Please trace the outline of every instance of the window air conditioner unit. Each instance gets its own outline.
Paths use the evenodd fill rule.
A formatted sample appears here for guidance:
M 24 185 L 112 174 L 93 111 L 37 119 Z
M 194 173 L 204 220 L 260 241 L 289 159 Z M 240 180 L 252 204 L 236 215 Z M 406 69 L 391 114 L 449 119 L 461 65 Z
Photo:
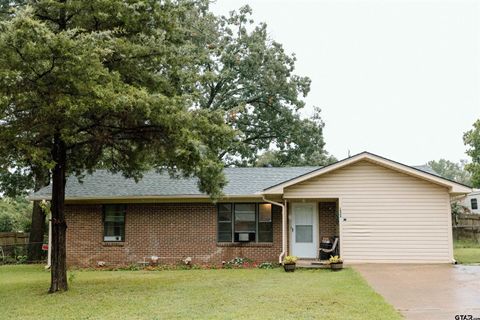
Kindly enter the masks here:
M 105 236 L 104 239 L 104 241 L 121 241 L 121 237 L 119 236 Z
M 248 242 L 249 240 L 249 233 L 239 233 L 238 236 L 239 241 L 242 242 Z

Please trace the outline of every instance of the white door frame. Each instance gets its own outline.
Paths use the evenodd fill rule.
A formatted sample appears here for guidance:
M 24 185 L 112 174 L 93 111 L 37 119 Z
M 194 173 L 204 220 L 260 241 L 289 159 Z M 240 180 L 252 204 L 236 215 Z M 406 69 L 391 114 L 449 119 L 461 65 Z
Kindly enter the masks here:
M 294 228 L 294 217 L 295 207 L 302 205 L 309 204 L 313 206 L 313 240 L 315 251 L 311 257 L 305 257 L 299 256 L 299 258 L 317 258 L 318 254 L 319 244 L 319 226 L 318 207 L 318 203 L 313 201 L 307 202 L 291 202 L 291 209 L 289 213 L 289 236 L 291 241 L 289 246 L 290 255 L 298 255 L 294 251 L 294 243 L 295 239 Z
M 337 207 L 338 213 L 337 212 L 338 218 L 338 222 L 337 220 L 338 225 L 338 229 L 339 245 L 340 246 L 338 251 L 338 255 L 339 253 L 340 257 L 343 257 L 343 235 L 342 237 L 343 229 L 343 214 L 341 205 L 342 203 L 342 197 L 338 197 Z

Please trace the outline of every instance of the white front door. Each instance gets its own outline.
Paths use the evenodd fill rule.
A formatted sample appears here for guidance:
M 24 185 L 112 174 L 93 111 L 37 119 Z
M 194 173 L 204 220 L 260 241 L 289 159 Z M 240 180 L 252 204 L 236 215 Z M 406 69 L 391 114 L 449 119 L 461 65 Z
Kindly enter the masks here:
M 302 258 L 317 258 L 318 238 L 318 216 L 315 203 L 292 203 L 291 235 L 292 243 L 292 255 Z

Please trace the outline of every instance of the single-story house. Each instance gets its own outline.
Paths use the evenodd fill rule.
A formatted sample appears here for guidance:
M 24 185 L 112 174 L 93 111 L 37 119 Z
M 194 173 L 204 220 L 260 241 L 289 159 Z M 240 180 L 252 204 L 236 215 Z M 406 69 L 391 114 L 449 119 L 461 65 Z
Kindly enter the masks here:
M 138 183 L 121 175 L 99 170 L 85 177 L 82 184 L 74 177 L 69 177 L 66 187 L 67 253 L 68 265 L 89 266 L 102 261 L 109 265 L 132 264 L 156 255 L 163 263 L 176 263 L 188 257 L 195 263 L 220 263 L 236 257 L 244 257 L 259 261 L 280 261 L 286 254 L 308 259 L 317 259 L 321 239 L 338 237 L 339 253 L 347 263 L 359 262 L 364 263 L 453 263 L 453 255 L 450 199 L 470 193 L 471 188 L 424 171 L 367 152 L 363 152 L 325 167 L 245 168 L 226 168 L 225 173 L 229 182 L 224 191 L 224 196 L 215 204 L 207 196 L 198 191 L 195 179 L 171 179 L 168 174 L 149 172 Z M 50 199 L 50 187 L 32 194 L 31 200 Z

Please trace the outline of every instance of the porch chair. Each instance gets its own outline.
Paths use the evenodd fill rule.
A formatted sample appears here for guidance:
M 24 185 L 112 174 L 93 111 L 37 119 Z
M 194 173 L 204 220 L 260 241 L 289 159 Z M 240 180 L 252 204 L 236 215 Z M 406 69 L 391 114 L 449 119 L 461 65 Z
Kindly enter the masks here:
M 336 255 L 339 238 L 337 237 L 335 237 L 332 247 L 330 249 L 320 248 L 319 251 L 318 258 L 321 259 L 321 253 L 329 254 L 330 255 L 334 256 Z

